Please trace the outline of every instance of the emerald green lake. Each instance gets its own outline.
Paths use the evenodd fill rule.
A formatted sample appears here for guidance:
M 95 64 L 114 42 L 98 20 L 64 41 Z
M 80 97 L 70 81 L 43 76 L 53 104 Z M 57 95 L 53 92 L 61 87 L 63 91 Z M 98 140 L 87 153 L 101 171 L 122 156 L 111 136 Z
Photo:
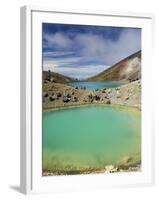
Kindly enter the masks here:
M 141 131 L 140 112 L 134 109 L 105 106 L 87 106 L 89 107 L 72 108 L 59 110 L 57 111 L 43 112 L 43 170 L 47 171 L 48 170 L 53 171 L 60 170 L 64 170 L 68 168 L 75 169 L 98 168 L 102 168 L 107 165 L 121 162 L 125 157 L 129 156 L 134 157 L 140 154 L 141 142 Z

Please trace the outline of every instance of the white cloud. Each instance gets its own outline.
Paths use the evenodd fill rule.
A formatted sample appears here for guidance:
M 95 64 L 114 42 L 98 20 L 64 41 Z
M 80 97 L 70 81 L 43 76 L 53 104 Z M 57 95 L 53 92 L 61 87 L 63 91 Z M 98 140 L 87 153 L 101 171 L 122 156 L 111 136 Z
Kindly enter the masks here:
M 123 30 L 120 36 L 117 41 L 113 41 L 109 39 L 106 39 L 101 36 L 90 34 L 83 34 L 77 35 L 76 39 L 76 43 L 81 46 L 81 52 L 83 56 L 87 56 L 92 57 L 94 56 L 99 58 L 105 61 L 105 63 L 111 65 L 130 55 L 135 52 L 141 49 L 141 39 L 140 32 L 136 30 L 132 29 L 127 29 Z
M 101 72 L 105 69 L 105 65 L 94 65 L 93 67 L 92 65 L 90 69 L 90 66 L 78 67 L 73 68 L 71 67 L 62 67 L 56 68 L 54 72 L 60 73 L 65 75 L 68 76 L 73 76 L 73 77 L 81 79 L 81 78 L 85 78 L 96 75 L 97 73 Z
M 107 49 L 107 43 L 104 39 L 103 37 L 96 35 L 90 34 L 91 33 L 87 34 L 81 34 L 77 35 L 76 39 L 76 43 L 81 47 L 81 51 L 83 56 L 94 56 L 98 57 L 99 56 L 103 56 Z
M 44 52 L 43 54 L 44 58 L 53 57 L 69 56 L 73 55 L 75 53 L 72 51 L 47 51 L 49 52 Z
M 140 31 L 137 31 L 133 29 L 125 29 L 122 33 L 118 40 L 119 41 L 113 42 L 110 41 L 108 47 L 109 45 L 109 51 L 107 51 L 106 58 L 107 60 L 108 58 L 109 63 L 113 64 L 130 55 L 141 49 L 141 38 Z
M 48 34 L 44 35 L 47 45 L 47 47 L 54 48 L 54 47 L 58 48 L 58 51 L 52 51 L 44 53 L 44 61 L 43 66 L 44 70 L 50 69 L 50 70 L 58 72 L 69 76 L 69 73 L 74 75 L 75 77 L 80 76 L 89 75 L 87 74 L 94 75 L 98 73 L 112 65 L 118 62 L 128 56 L 141 49 L 141 33 L 140 29 L 133 29 L 127 28 L 129 29 L 123 29 L 118 39 L 115 41 L 108 38 L 104 38 L 103 36 L 92 33 L 77 33 L 73 39 L 70 39 L 69 36 L 59 32 L 54 34 Z M 73 56 L 73 53 L 78 53 L 79 57 Z M 54 58 L 50 56 L 58 56 L 61 58 L 59 59 Z M 73 51 L 74 47 L 76 47 L 77 52 Z M 47 55 L 50 58 L 47 61 Z M 64 56 L 68 56 L 65 59 Z M 93 65 L 90 65 L 91 61 Z M 85 61 L 87 64 L 84 65 Z M 104 62 L 105 64 L 100 65 Z M 90 61 L 89 66 L 88 61 Z
M 54 34 L 44 34 L 44 38 L 46 41 L 46 46 L 48 47 L 52 47 L 57 46 L 59 48 L 69 48 L 69 46 L 71 46 L 73 41 L 68 37 L 62 33 L 58 32 Z
M 69 67 L 69 65 L 65 66 L 64 64 L 64 60 L 62 61 L 63 63 L 62 65 L 61 61 L 55 61 L 51 60 L 43 63 L 43 69 L 46 71 L 50 70 L 54 72 L 62 74 L 67 76 L 71 76 L 77 78 L 85 78 L 96 75 L 97 73 L 101 72 L 110 66 L 101 65 L 95 64 L 97 65 L 92 65 L 90 68 L 90 65 L 80 66 L 73 67 Z

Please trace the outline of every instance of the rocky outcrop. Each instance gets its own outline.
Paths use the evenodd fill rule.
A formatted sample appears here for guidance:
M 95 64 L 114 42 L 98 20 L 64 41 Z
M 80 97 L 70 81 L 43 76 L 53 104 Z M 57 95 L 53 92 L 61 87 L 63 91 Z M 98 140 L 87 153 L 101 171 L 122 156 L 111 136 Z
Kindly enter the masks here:
M 43 109 L 49 109 L 62 107 L 73 106 L 88 104 L 104 104 L 123 105 L 130 106 L 134 107 L 141 108 L 141 81 L 137 80 L 119 87 L 110 89 L 105 89 L 107 88 L 96 90 L 78 89 L 65 84 L 55 83 L 56 82 L 51 83 L 51 82 L 43 84 Z

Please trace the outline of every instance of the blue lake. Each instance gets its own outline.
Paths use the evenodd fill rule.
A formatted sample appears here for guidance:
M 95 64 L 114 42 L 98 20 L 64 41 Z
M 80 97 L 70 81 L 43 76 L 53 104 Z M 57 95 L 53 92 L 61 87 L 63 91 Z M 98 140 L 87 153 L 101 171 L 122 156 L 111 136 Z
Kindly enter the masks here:
M 117 82 L 86 82 L 80 81 L 82 82 L 72 82 L 68 84 L 74 87 L 77 87 L 83 89 L 83 88 L 88 89 L 94 90 L 96 89 L 109 88 L 113 88 L 117 87 L 121 85 L 121 83 Z

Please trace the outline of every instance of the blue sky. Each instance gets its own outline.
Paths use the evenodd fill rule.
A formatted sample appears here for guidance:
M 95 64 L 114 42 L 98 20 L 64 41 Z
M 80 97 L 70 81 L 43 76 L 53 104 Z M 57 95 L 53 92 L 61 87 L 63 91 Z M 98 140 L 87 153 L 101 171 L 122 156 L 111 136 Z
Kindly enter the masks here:
M 95 75 L 108 68 L 122 59 L 132 54 L 141 49 L 141 29 L 131 28 L 109 27 L 95 26 L 73 25 L 43 23 L 43 62 L 43 70 L 50 70 L 64 75 L 81 79 L 89 77 Z

